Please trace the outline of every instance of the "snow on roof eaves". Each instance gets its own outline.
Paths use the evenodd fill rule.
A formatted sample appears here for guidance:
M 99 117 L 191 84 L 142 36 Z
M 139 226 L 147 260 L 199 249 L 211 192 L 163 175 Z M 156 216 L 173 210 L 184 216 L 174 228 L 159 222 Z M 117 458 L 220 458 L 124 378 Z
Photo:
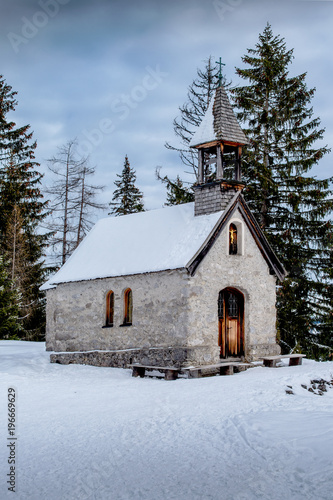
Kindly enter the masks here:
M 179 205 L 146 212 L 117 217 L 110 217 L 99 220 L 65 264 L 41 289 L 47 289 L 54 285 L 66 282 L 72 282 L 161 271 L 163 270 L 184 268 L 204 243 L 224 212 L 218 212 L 207 215 L 194 217 L 194 203 L 188 203 L 183 205 Z

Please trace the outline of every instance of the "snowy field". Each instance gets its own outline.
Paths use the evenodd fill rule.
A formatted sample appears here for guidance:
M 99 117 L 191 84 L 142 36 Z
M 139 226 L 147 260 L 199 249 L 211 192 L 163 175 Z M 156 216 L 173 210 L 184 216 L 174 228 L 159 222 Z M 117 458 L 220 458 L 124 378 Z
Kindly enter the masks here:
M 50 364 L 44 344 L 0 340 L 0 474 L 0 499 L 33 499 L 172 500 L 333 499 L 333 385 L 321 396 L 304 389 L 301 384 L 309 386 L 311 379 L 333 379 L 333 364 L 307 361 L 301 366 L 272 369 L 259 367 L 231 376 L 172 381 L 132 378 L 130 370 L 70 365 Z M 15 442 L 16 493 L 7 490 L 8 459 L 7 396 L 9 387 L 16 390 L 17 438 Z M 285 393 L 290 385 L 294 394 Z

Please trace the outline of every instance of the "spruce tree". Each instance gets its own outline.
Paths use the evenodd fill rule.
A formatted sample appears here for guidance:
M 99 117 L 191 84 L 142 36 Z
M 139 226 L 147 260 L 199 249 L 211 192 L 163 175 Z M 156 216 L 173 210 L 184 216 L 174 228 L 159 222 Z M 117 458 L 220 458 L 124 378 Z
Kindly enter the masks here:
M 111 210 L 108 215 L 115 215 L 117 216 L 130 214 L 144 211 L 143 195 L 135 185 L 136 179 L 136 172 L 131 167 L 127 155 L 126 155 L 123 169 L 121 174 L 117 174 L 120 180 L 117 180 L 113 183 L 119 188 L 114 191 L 112 200 L 109 204 Z
M 7 114 L 14 111 L 17 104 L 15 97 L 16 94 L 0 75 L 0 248 L 1 254 L 6 256 L 9 276 L 15 270 L 13 278 L 21 296 L 20 315 L 26 338 L 37 339 L 42 337 L 44 330 L 44 298 L 39 288 L 45 280 L 46 270 L 43 265 L 43 255 L 47 240 L 47 235 L 40 232 L 38 228 L 46 215 L 46 203 L 43 198 L 40 188 L 42 175 L 37 170 L 38 164 L 34 160 L 34 153 L 37 143 L 31 143 L 32 135 L 29 125 L 17 128 L 15 123 L 7 119 Z M 15 243 L 19 222 L 19 234 L 25 248 L 24 264 L 18 273 L 18 268 L 13 261 L 18 255 L 18 249 L 9 242 Z
M 167 189 L 167 200 L 165 204 L 167 206 L 182 204 L 194 201 L 194 195 L 192 190 L 184 185 L 178 174 L 174 181 L 170 180 L 166 174 L 163 178 L 160 174 L 160 170 L 159 167 L 156 171 L 156 178 L 166 185 Z
M 238 75 L 247 81 L 248 85 L 232 90 L 238 111 L 238 117 L 245 125 L 245 131 L 251 143 L 243 153 L 243 179 L 246 183 L 245 197 L 271 244 L 288 272 L 288 276 L 278 288 L 277 310 L 278 314 L 278 330 L 282 348 L 287 351 L 297 348 L 315 357 L 328 352 L 325 346 L 333 348 L 332 337 L 328 335 L 327 321 L 332 321 L 332 281 L 329 270 L 332 263 L 332 224 L 329 218 L 333 205 L 331 197 L 331 179 L 319 180 L 309 172 L 329 150 L 316 142 L 323 137 L 324 130 L 320 126 L 320 118 L 313 118 L 313 110 L 310 103 L 316 89 L 308 89 L 305 81 L 306 73 L 293 77 L 289 75 L 289 66 L 293 58 L 293 50 L 287 50 L 284 38 L 274 35 L 268 23 L 254 49 L 248 49 L 248 54 L 242 58 L 245 68 L 236 70 Z

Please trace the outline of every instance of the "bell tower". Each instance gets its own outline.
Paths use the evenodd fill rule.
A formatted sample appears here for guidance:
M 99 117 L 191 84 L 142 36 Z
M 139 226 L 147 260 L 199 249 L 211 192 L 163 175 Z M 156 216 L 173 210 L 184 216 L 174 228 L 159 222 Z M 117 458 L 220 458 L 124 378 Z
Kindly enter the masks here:
M 220 63 L 219 85 L 202 121 L 191 140 L 190 147 L 198 150 L 198 181 L 195 187 L 195 215 L 202 215 L 224 210 L 237 191 L 242 190 L 244 186 L 241 182 L 241 160 L 242 148 L 248 141 L 237 120 L 222 83 L 221 64 L 221 57 Z

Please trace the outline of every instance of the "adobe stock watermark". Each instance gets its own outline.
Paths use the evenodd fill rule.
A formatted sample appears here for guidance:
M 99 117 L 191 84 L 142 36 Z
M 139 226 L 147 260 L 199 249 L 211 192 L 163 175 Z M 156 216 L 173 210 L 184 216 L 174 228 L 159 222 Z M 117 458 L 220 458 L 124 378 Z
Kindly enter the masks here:
M 49 22 L 50 19 L 55 17 L 60 12 L 60 6 L 68 4 L 71 0 L 39 0 L 38 5 L 43 10 L 37 10 L 31 18 L 23 17 L 21 18 L 22 24 L 20 33 L 9 32 L 7 36 L 15 53 L 18 53 L 21 45 L 26 44 L 37 35 L 40 29 L 45 27 Z
M 83 156 L 88 155 L 103 142 L 105 135 L 111 135 L 116 129 L 116 123 L 115 116 L 119 120 L 123 120 L 127 119 L 133 109 L 137 108 L 140 103 L 145 100 L 149 92 L 157 88 L 169 74 L 161 70 L 158 64 L 154 69 L 149 66 L 145 67 L 146 73 L 142 79 L 141 84 L 134 86 L 128 94 L 122 94 L 116 99 L 112 101 L 110 108 L 112 115 L 112 119 L 109 117 L 104 117 L 98 122 L 97 126 L 91 129 L 83 129 L 82 132 L 84 139 L 79 141 L 77 148 L 77 152 Z
M 7 452 L 7 472 L 6 476 L 7 490 L 15 493 L 17 486 L 17 390 L 13 387 L 9 387 L 7 393 L 7 446 L 6 444 Z
M 225 16 L 230 13 L 234 11 L 235 11 L 236 7 L 237 7 L 243 3 L 243 0 L 213 0 L 213 4 L 216 11 L 221 21 L 225 20 Z

